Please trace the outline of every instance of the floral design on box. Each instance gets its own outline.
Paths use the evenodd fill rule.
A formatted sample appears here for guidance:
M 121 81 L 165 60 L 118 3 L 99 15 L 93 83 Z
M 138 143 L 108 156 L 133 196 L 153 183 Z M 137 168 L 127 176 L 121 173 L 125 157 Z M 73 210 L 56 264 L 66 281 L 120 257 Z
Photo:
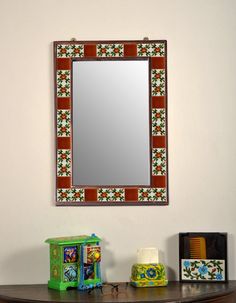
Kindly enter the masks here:
M 145 57 L 157 57 L 164 56 L 165 54 L 165 48 L 164 43 L 150 43 L 146 44 L 144 43 L 142 44 L 138 44 L 137 47 L 137 52 L 138 56 Z
M 73 263 L 77 262 L 78 258 L 77 250 L 77 246 L 67 246 L 69 247 L 64 247 L 64 263 Z
M 57 152 L 57 175 L 60 176 L 70 176 L 71 174 L 71 150 L 69 149 L 59 149 Z
M 72 188 L 68 189 L 58 189 L 57 192 L 57 198 L 59 202 L 82 202 L 85 200 L 85 196 L 84 189 L 80 188 Z
M 148 202 L 161 202 L 166 201 L 166 189 L 164 188 L 140 188 L 138 191 L 138 200 L 143 202 L 147 201 Z
M 181 272 L 182 280 L 203 280 L 220 281 L 224 281 L 225 279 L 225 260 L 194 259 L 182 259 L 181 262 L 182 268 Z
M 152 110 L 152 135 L 155 136 L 163 136 L 166 134 L 165 121 L 165 109 L 159 109 L 155 108 L 153 109 Z
M 98 44 L 97 47 L 97 56 L 100 57 L 120 57 L 124 56 L 124 45 L 122 44 Z
M 71 118 L 71 114 L 70 110 L 58 110 L 57 113 L 57 136 L 60 137 L 69 137 L 71 132 L 70 127 Z
M 152 153 L 152 175 L 154 176 L 161 175 L 165 175 L 166 173 L 166 149 L 162 148 L 153 148 Z
M 59 44 L 61 45 L 57 45 L 57 57 L 60 58 L 68 58 L 79 57 L 83 57 L 84 55 L 84 45 L 82 44 Z
M 57 97 L 70 97 L 70 82 L 71 84 L 70 77 L 70 71 L 68 70 L 58 70 L 57 73 Z
M 98 201 L 105 202 L 113 201 L 116 202 L 124 201 L 125 199 L 125 192 L 123 188 L 99 188 L 98 193 Z
M 152 96 L 161 96 L 165 95 L 165 70 L 163 69 L 152 69 L 151 72 L 151 80 L 152 92 Z
M 78 281 L 77 280 L 77 273 L 78 269 L 77 268 L 77 264 L 74 265 L 64 266 L 63 272 L 64 270 L 64 280 L 63 278 L 64 282 Z

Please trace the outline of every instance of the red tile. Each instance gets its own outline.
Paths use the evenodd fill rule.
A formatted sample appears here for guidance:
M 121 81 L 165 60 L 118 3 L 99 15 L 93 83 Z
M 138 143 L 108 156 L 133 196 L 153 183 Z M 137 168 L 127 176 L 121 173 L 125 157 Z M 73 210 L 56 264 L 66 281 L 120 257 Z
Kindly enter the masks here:
M 98 189 L 94 188 L 87 189 L 89 188 L 85 189 L 85 201 L 88 202 L 97 202 L 97 190 Z
M 138 200 L 138 189 L 136 188 L 125 188 L 125 201 L 128 202 L 137 202 Z
M 57 108 L 58 110 L 63 109 L 70 109 L 71 107 L 71 99 L 69 98 L 57 98 Z
M 124 44 L 124 56 L 127 57 L 136 57 L 137 55 L 137 45 L 135 44 Z
M 57 188 L 71 188 L 71 177 L 57 177 Z
M 165 67 L 165 57 L 152 57 L 151 60 L 151 65 L 152 69 L 164 69 Z
M 59 70 L 70 70 L 71 68 L 71 59 L 69 58 L 57 58 L 56 61 L 56 69 Z
M 166 176 L 152 176 L 152 187 L 165 188 L 166 186 Z
M 84 45 L 84 56 L 87 57 L 96 57 L 96 45 L 92 45 L 88 44 L 86 45 Z
M 153 97 L 152 98 L 152 108 L 165 108 L 166 103 L 165 100 L 165 96 L 155 96 Z
M 153 136 L 152 139 L 152 148 L 165 148 L 166 146 L 166 136 Z
M 57 148 L 60 149 L 70 149 L 71 147 L 71 137 L 57 137 Z

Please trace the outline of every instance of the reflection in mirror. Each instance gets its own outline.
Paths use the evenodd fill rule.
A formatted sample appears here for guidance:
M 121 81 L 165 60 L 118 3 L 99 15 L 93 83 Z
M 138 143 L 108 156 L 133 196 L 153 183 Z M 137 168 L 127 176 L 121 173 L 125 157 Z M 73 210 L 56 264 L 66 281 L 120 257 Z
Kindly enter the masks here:
M 113 185 L 142 185 L 146 186 L 150 185 L 150 166 L 149 99 L 149 67 L 148 60 L 115 60 L 93 61 L 73 61 L 73 165 L 72 169 L 73 175 L 73 185 L 86 185 L 90 186 Z

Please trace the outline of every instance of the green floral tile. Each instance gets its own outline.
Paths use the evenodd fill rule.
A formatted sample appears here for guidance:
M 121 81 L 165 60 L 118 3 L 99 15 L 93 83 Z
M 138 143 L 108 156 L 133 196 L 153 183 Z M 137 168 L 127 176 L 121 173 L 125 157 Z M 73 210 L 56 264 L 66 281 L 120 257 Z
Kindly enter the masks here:
M 165 94 L 165 70 L 163 69 L 152 69 L 151 72 L 151 80 L 152 92 L 152 96 L 164 96 Z
M 105 202 L 113 201 L 116 202 L 120 202 L 125 200 L 125 190 L 121 188 L 99 188 L 98 193 L 98 201 Z
M 72 188 L 68 189 L 58 189 L 57 192 L 57 198 L 58 202 L 82 202 L 85 200 L 85 196 L 84 189 L 80 188 Z
M 60 137 L 69 137 L 71 133 L 71 114 L 70 110 L 58 110 L 57 113 L 57 136 Z
M 100 57 L 123 57 L 124 55 L 124 45 L 122 44 L 98 44 L 97 47 L 97 56 Z
M 138 200 L 143 202 L 147 201 L 148 202 L 165 202 L 167 197 L 166 196 L 166 189 L 164 188 L 140 188 L 138 191 Z
M 57 176 L 71 176 L 71 150 L 69 149 L 58 149 L 57 152 Z
M 203 281 L 207 280 L 214 281 L 225 281 L 225 260 L 197 259 L 181 259 L 181 269 L 182 267 L 181 274 L 182 280 L 194 280 Z
M 152 135 L 155 136 L 163 136 L 166 134 L 165 119 L 166 119 L 165 114 L 165 109 L 159 109 L 155 108 L 153 109 L 152 110 Z
M 154 148 L 152 151 L 152 175 L 154 176 L 163 175 L 161 176 L 166 175 L 166 149 L 164 148 Z
M 138 56 L 145 57 L 160 57 L 165 56 L 165 47 L 164 43 L 143 43 L 137 45 L 137 52 Z
M 79 57 L 83 57 L 84 55 L 84 45 L 82 44 L 59 44 L 61 45 L 57 45 L 57 57 L 60 58 L 68 58 Z
M 68 70 L 58 70 L 57 73 L 57 97 L 70 97 L 70 83 L 71 85 L 70 76 L 70 71 Z

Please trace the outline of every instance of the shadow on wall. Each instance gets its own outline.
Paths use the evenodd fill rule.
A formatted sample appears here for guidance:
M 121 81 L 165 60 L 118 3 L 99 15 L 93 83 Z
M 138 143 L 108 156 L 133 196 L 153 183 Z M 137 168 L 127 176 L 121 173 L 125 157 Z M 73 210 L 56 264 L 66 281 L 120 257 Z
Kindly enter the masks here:
M 1 268 L 1 276 L 3 276 L 7 284 L 26 284 L 47 283 L 49 276 L 49 255 L 48 246 L 40 246 L 35 247 L 22 251 L 18 250 L 9 254 Z M 45 277 L 45 272 L 48 272 L 47 276 Z M 45 278 L 45 282 L 43 279 Z
M 167 238 L 166 243 L 166 250 L 165 263 L 164 263 L 166 267 L 167 275 L 168 280 L 171 281 L 178 280 L 178 269 L 176 273 L 176 268 L 178 268 L 179 264 L 179 251 L 178 234 L 177 234 Z M 170 267 L 168 264 L 175 264 L 175 268 Z

